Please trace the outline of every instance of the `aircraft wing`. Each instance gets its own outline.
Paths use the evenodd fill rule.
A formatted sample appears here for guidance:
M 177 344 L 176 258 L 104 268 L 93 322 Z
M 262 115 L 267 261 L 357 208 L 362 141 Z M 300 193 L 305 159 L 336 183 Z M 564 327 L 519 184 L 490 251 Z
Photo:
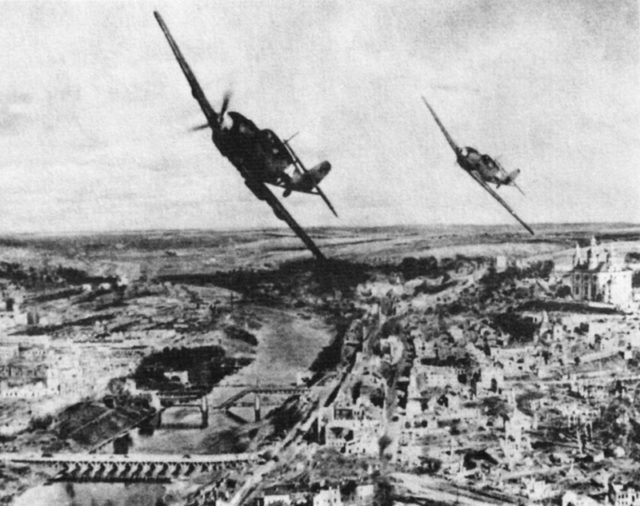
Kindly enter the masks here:
M 460 151 L 460 149 L 443 125 L 435 112 L 431 107 L 423 95 L 422 98 L 426 106 L 429 110 L 434 119 L 451 147 L 457 156 Z
M 327 260 L 312 240 L 293 218 L 283 205 L 267 187 L 263 182 L 252 179 L 245 170 L 239 169 L 245 180 L 245 183 L 258 198 L 267 202 L 278 218 L 286 222 L 292 230 L 304 243 L 311 252 L 320 260 Z M 207 120 L 210 127 L 215 128 L 218 123 L 218 115 L 211 106 L 191 69 L 182 54 L 159 13 L 154 10 L 154 15 L 168 42 L 191 88 L 192 94 L 198 103 Z
M 263 182 L 245 180 L 247 185 L 258 198 L 267 202 L 272 209 L 277 218 L 285 222 L 298 237 L 303 241 L 306 246 L 314 255 L 319 260 L 326 261 L 326 258 L 317 246 L 300 225 L 295 220 L 280 201 Z
M 496 200 L 532 235 L 535 235 L 534 231 L 532 230 L 530 226 L 525 223 L 515 212 L 502 198 L 499 194 L 486 183 L 482 179 L 476 172 L 468 172 L 475 181 L 481 186 Z
M 218 116 L 209 103 L 194 74 L 182 54 L 160 14 L 154 10 L 154 15 L 168 42 L 190 86 L 193 96 L 199 104 L 202 111 L 207 119 L 209 126 L 218 125 Z

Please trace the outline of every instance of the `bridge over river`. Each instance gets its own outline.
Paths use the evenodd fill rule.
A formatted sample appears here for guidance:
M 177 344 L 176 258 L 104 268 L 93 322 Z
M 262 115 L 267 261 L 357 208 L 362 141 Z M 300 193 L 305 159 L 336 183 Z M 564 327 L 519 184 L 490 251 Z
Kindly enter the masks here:
M 239 405 L 242 398 L 250 394 L 262 395 L 293 395 L 308 392 L 310 388 L 299 386 L 249 386 L 244 388 L 224 401 L 220 404 L 214 407 L 214 409 L 221 410 L 227 410 L 235 405 Z
M 0 460 L 12 463 L 49 466 L 59 470 L 54 480 L 85 481 L 169 481 L 175 478 L 188 476 L 195 472 L 210 472 L 218 470 L 239 468 L 258 461 L 259 456 L 254 453 L 220 454 L 212 455 L 192 455 L 178 456 L 174 454 L 146 454 L 108 455 L 83 453 L 67 454 L 58 454 L 50 456 L 39 456 L 15 453 L 1 453 Z

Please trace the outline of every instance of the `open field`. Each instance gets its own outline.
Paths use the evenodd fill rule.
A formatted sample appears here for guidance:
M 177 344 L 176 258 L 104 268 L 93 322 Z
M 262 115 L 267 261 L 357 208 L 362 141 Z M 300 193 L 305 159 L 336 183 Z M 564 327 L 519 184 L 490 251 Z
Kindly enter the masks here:
M 0 237 L 0 261 L 28 264 L 60 263 L 82 269 L 96 275 L 124 274 L 130 277 L 194 273 L 210 273 L 222 270 L 254 268 L 270 268 L 287 261 L 309 258 L 310 254 L 293 234 L 283 229 L 260 229 L 237 231 L 213 231 L 197 230 L 175 231 L 135 231 L 119 233 L 87 234 L 55 236 L 25 234 Z M 377 263 L 398 261 L 404 257 L 432 255 L 438 258 L 459 254 L 468 256 L 505 254 L 515 256 L 544 255 L 573 248 L 577 241 L 585 245 L 593 234 L 604 242 L 615 241 L 633 241 L 640 238 L 640 225 L 615 224 L 570 224 L 536 225 L 537 236 L 524 235 L 516 226 L 408 226 L 361 228 L 327 228 L 311 229 L 309 233 L 328 257 L 343 260 Z

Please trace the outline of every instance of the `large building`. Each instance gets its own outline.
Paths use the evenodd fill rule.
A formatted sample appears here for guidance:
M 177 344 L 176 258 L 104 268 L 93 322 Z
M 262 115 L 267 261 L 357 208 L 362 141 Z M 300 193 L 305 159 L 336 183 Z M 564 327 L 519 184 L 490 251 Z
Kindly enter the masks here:
M 615 255 L 611 246 L 607 247 L 597 243 L 595 236 L 591 241 L 590 247 L 583 251 L 577 244 L 573 260 L 573 268 L 571 275 L 572 294 L 574 299 L 604 303 L 622 307 L 630 303 L 632 296 L 632 271 L 626 268 L 624 264 Z

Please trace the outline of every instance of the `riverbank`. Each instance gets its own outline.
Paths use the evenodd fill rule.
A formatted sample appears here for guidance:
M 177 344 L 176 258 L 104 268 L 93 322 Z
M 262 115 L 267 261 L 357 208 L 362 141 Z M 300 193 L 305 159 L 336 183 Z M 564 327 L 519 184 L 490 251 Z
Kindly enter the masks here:
M 243 305 L 241 312 L 252 316 L 260 325 L 251 330 L 258 342 L 255 352 L 256 360 L 222 379 L 207 396 L 208 406 L 216 406 L 238 391 L 237 385 L 274 384 L 289 385 L 295 383 L 299 374 L 307 371 L 323 347 L 331 341 L 335 328 L 321 315 L 307 312 L 302 319 L 298 310 L 253 304 Z M 151 434 L 138 430 L 131 431 L 130 451 L 137 453 L 155 453 L 196 454 L 237 452 L 247 448 L 258 425 L 253 423 L 251 408 L 241 407 L 233 410 L 238 415 L 251 421 L 247 424 L 214 410 L 209 410 L 208 425 L 205 429 L 186 428 L 157 429 Z M 72 501 L 76 506 L 110 505 L 114 506 L 172 504 L 186 491 L 179 488 L 181 483 L 177 482 L 167 489 L 147 484 L 75 484 L 71 487 L 62 483 L 32 487 L 17 498 L 15 504 L 19 506 L 49 506 L 53 504 L 67 504 Z M 193 409 L 174 409 L 170 419 L 178 425 L 197 415 Z M 110 452 L 111 448 L 107 447 L 101 451 Z M 54 496 L 59 502 L 49 501 Z M 265 413 L 272 408 L 265 406 Z
M 307 371 L 319 353 L 331 340 L 335 331 L 332 325 L 319 315 L 310 313 L 301 319 L 297 310 L 253 304 L 243 308 L 247 312 L 251 312 L 262 325 L 253 332 L 257 339 L 256 358 L 252 363 L 221 380 L 206 397 L 209 407 L 217 406 L 247 385 L 294 385 L 299 374 Z M 253 408 L 240 407 L 233 410 L 234 414 L 250 422 L 248 427 L 237 418 L 232 418 L 222 412 L 210 409 L 207 428 L 201 430 L 192 428 L 155 430 L 152 436 L 141 435 L 138 431 L 133 433 L 131 451 L 138 453 L 163 453 L 170 452 L 184 454 L 224 453 L 244 450 L 249 443 L 249 433 L 253 419 Z M 171 423 L 175 425 L 182 423 L 188 427 L 195 415 L 194 410 L 178 410 L 172 414 Z M 265 405 L 265 411 L 272 409 Z

